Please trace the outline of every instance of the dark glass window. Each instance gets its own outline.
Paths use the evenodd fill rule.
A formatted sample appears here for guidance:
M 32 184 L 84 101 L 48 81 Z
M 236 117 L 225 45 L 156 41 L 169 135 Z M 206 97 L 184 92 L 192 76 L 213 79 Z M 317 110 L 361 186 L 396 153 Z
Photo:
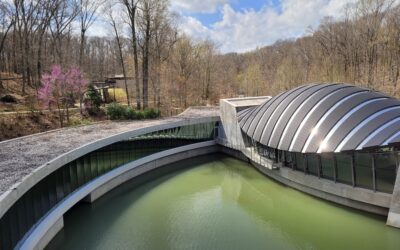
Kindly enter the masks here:
M 283 158 L 285 158 L 284 151 L 280 150 L 278 150 L 278 162 L 284 163 L 285 159 Z
M 295 169 L 300 171 L 304 171 L 305 166 L 304 155 L 301 153 L 295 153 L 296 158 L 296 162 Z
M 321 154 L 321 177 L 328 179 L 334 180 L 334 173 L 335 169 L 334 168 L 334 155 L 332 154 Z
M 318 176 L 319 160 L 319 158 L 317 154 L 307 154 L 307 169 L 309 174 Z
M 392 153 L 379 153 L 375 154 L 375 166 L 376 186 L 377 190 L 382 192 L 391 193 L 393 192 L 394 185 L 396 177 L 396 155 Z
M 292 151 L 291 156 L 292 162 L 292 166 L 290 166 L 294 169 L 296 169 L 296 153 L 293 153 Z
M 351 163 L 352 159 L 352 156 L 348 154 L 343 154 L 341 153 L 336 155 L 337 169 L 337 181 L 343 183 L 348 184 L 352 184 L 352 167 Z
M 355 161 L 355 182 L 356 186 L 372 189 L 373 189 L 373 181 L 372 162 L 373 158 L 371 154 L 369 153 L 355 153 L 354 159 Z
M 284 151 L 285 157 L 285 163 L 284 165 L 288 167 L 292 167 L 292 154 L 290 152 L 286 151 Z

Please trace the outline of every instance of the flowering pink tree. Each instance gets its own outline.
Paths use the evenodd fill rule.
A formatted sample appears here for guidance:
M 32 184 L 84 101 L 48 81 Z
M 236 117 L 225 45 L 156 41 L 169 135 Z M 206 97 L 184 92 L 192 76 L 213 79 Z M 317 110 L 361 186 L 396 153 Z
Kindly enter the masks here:
M 82 104 L 85 91 L 87 89 L 88 83 L 85 79 L 83 79 L 81 70 L 77 67 L 72 67 L 67 71 L 66 76 L 66 81 L 68 85 L 72 87 L 72 92 L 75 98 L 76 97 L 79 101 L 80 109 L 81 115 L 82 113 Z
M 63 126 L 64 117 L 66 112 L 67 122 L 69 122 L 69 108 L 74 105 L 76 99 L 80 99 L 79 100 L 81 104 L 83 90 L 86 88 L 87 82 L 83 79 L 82 74 L 79 68 L 73 67 L 69 69 L 65 72 L 63 72 L 60 65 L 53 65 L 50 73 L 42 75 L 42 86 L 39 90 L 39 94 L 38 97 L 42 102 L 46 108 L 52 109 L 55 105 L 59 113 L 60 125 Z

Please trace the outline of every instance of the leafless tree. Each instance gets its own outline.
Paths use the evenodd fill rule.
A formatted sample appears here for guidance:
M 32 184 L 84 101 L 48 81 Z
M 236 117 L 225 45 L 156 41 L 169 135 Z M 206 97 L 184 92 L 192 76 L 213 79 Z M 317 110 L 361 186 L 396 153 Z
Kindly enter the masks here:
M 86 33 L 87 31 L 93 24 L 96 21 L 99 8 L 104 4 L 104 0 L 79 0 L 78 7 L 79 5 L 79 10 L 78 15 L 80 22 L 80 41 L 79 62 L 79 66 L 82 67 L 83 60 L 83 56 L 85 44 Z
M 118 48 L 119 58 L 123 73 L 124 81 L 125 88 L 128 106 L 130 106 L 130 98 L 128 85 L 127 80 L 127 75 L 125 65 L 123 52 L 122 48 L 123 46 L 120 33 L 120 29 L 119 25 L 116 20 L 113 10 L 112 6 L 108 6 L 107 8 L 108 10 L 106 14 L 107 14 L 108 19 L 109 23 L 113 30 L 117 45 Z
M 131 35 L 131 43 L 133 51 L 133 56 L 134 72 L 136 92 L 136 103 L 137 109 L 141 109 L 141 100 L 139 70 L 139 60 L 138 51 L 137 34 L 136 27 L 137 17 L 138 5 L 140 0 L 120 0 L 123 5 L 128 17 L 128 23 L 130 27 Z

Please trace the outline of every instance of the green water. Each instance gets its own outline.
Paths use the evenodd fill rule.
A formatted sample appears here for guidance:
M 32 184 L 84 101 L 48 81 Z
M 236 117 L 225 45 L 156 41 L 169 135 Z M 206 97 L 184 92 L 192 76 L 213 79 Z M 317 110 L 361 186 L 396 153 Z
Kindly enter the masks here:
M 363 213 L 332 204 L 309 196 L 279 184 L 262 175 L 248 164 L 222 155 L 215 155 L 182 162 L 163 171 L 186 167 L 171 174 L 154 173 L 132 181 L 128 184 L 117 189 L 107 195 L 93 205 L 79 205 L 65 216 L 65 227 L 51 243 L 48 249 L 230 249 L 332 249 L 336 250 L 343 249 L 400 249 L 400 230 L 385 226 L 385 218 Z

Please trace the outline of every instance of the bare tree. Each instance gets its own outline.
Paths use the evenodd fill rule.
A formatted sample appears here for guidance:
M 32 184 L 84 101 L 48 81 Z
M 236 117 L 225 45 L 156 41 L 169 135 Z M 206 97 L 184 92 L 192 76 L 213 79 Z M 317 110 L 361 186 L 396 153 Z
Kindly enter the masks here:
M 163 9 L 158 10 L 156 15 L 153 21 L 153 34 L 151 43 L 152 45 L 152 50 L 151 57 L 153 62 L 154 74 L 152 78 L 152 83 L 154 98 L 154 102 L 160 110 L 161 106 L 161 72 L 163 64 L 168 61 L 173 51 L 176 42 L 178 38 L 178 33 L 175 21 L 176 21 L 176 15 L 170 14 L 167 10 L 165 5 L 163 6 L 158 6 Z
M 0 32 L 1 36 L 0 43 L 0 58 L 2 54 L 7 36 L 9 32 L 14 25 L 15 24 L 15 20 L 12 16 L 12 12 L 11 8 L 12 8 L 10 4 L 6 2 L 2 2 L 1 4 L 0 2 Z M 0 59 L 0 66 L 0 70 L 4 68 L 2 64 L 3 60 Z
M 71 31 L 71 26 L 72 21 L 76 18 L 79 13 L 79 9 L 77 4 L 73 1 L 65 0 L 61 0 L 60 4 L 56 10 L 50 24 L 50 29 L 52 37 L 52 45 L 54 53 L 53 54 L 53 63 L 63 64 L 63 53 L 62 46 L 63 40 L 67 34 Z
M 196 64 L 199 54 L 198 55 L 199 50 L 197 48 L 188 37 L 181 37 L 177 43 L 175 54 L 174 65 L 177 72 L 177 78 L 179 97 L 179 103 L 181 107 L 188 107 L 188 87 L 189 81 L 191 77 L 195 70 Z
M 130 101 L 129 90 L 127 81 L 127 77 L 124 59 L 122 48 L 123 45 L 121 40 L 119 28 L 111 6 L 108 6 L 108 9 L 107 16 L 110 24 L 113 29 L 118 49 L 120 63 L 122 68 L 124 78 L 124 82 L 127 99 L 128 106 L 130 106 Z
M 79 0 L 79 14 L 78 14 L 80 22 L 80 41 L 79 62 L 79 66 L 82 67 L 83 60 L 83 56 L 85 44 L 86 33 L 89 28 L 93 25 L 97 18 L 97 14 L 100 7 L 104 4 L 104 0 Z
M 131 43 L 133 51 L 134 71 L 135 82 L 136 90 L 136 103 L 137 109 L 141 109 L 141 96 L 140 91 L 139 70 L 138 47 L 137 39 L 136 22 L 136 17 L 138 9 L 138 5 L 140 0 L 121 0 L 121 2 L 124 6 L 129 19 L 128 22 L 130 27 L 131 33 Z

